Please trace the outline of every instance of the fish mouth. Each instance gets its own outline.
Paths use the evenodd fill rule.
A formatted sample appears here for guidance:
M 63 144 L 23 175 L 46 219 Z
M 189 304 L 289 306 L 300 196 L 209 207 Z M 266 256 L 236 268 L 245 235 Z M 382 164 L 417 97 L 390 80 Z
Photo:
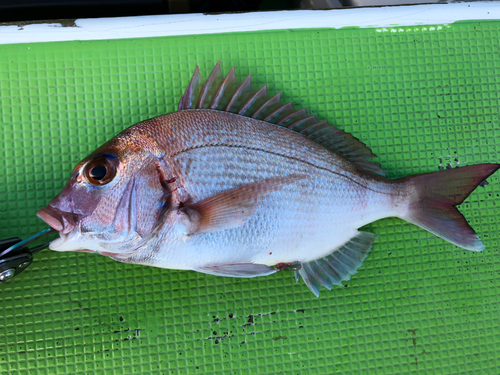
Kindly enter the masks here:
M 76 226 L 74 214 L 62 211 L 49 205 L 42 209 L 37 212 L 37 216 L 47 224 L 55 230 L 59 231 L 61 235 L 65 235 L 71 232 Z

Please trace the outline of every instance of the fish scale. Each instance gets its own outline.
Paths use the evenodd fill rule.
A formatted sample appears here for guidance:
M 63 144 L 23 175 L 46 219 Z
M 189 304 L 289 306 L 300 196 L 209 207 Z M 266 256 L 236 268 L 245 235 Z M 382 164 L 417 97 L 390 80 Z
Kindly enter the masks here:
M 456 208 L 474 189 L 499 168 L 499 164 L 482 164 L 391 180 L 384 178 L 385 172 L 372 160 L 375 156 L 368 147 L 351 135 L 307 113 L 305 109 L 295 110 L 290 102 L 282 106 L 279 93 L 269 98 L 266 86 L 258 90 L 252 90 L 250 75 L 239 85 L 233 68 L 225 78 L 218 62 L 205 83 L 197 68 L 180 102 L 178 111 L 140 122 L 117 135 L 80 162 L 62 193 L 37 214 L 60 233 L 60 238 L 51 243 L 51 249 L 59 251 L 93 251 L 123 262 L 175 269 L 191 270 L 220 276 L 241 277 L 265 276 L 286 269 L 294 270 L 297 279 L 302 278 L 309 289 L 318 297 L 321 288 L 340 284 L 356 273 L 371 249 L 375 236 L 358 228 L 384 217 L 398 217 L 419 226 L 456 245 L 469 250 L 482 251 L 484 245 Z
M 181 153 L 189 155 L 191 150 L 201 147 L 220 146 L 225 145 L 229 147 L 241 147 L 258 150 L 269 154 L 273 153 L 306 162 L 313 166 L 324 168 L 336 173 L 345 175 L 349 172 L 358 172 L 351 163 L 304 137 L 298 137 L 297 133 L 275 125 L 229 113 L 211 110 L 196 110 L 192 111 L 182 111 L 159 117 L 157 121 L 148 120 L 146 133 L 160 133 L 156 140 L 165 153 L 165 158 L 174 158 Z M 366 175 L 365 180 L 356 173 L 351 173 L 348 177 L 362 184 L 368 177 L 374 180 L 375 176 Z M 164 122 L 177 124 L 173 126 L 163 126 Z M 134 127 L 144 127 L 141 123 Z
M 208 165 L 204 163 L 202 153 L 218 157 L 222 152 L 216 154 L 210 149 L 200 149 L 193 151 L 190 158 L 190 168 L 183 169 L 184 188 L 190 192 L 196 201 L 204 199 L 234 187 L 275 176 L 307 173 L 310 178 L 306 181 L 273 194 L 256 212 L 254 218 L 250 218 L 243 227 L 202 236 L 213 247 L 219 246 L 221 241 L 235 244 L 226 248 L 229 253 L 234 252 L 233 248 L 245 248 L 248 253 L 246 261 L 261 263 L 263 258 L 255 251 L 255 242 L 264 237 L 273 237 L 274 257 L 268 257 L 265 253 L 266 264 L 271 265 L 280 262 L 307 261 L 328 253 L 338 244 L 334 239 L 343 237 L 335 229 L 341 220 L 351 220 L 349 208 L 354 207 L 356 212 L 361 212 L 364 190 L 344 187 L 352 182 L 347 179 L 340 183 L 336 183 L 330 172 L 319 170 L 315 173 L 311 169 L 310 165 L 299 161 L 291 162 L 284 157 L 274 155 L 266 158 L 266 163 L 259 163 L 259 152 L 252 150 L 248 150 L 245 157 L 241 157 L 241 151 L 229 148 L 224 153 L 224 157 L 216 163 L 209 160 Z M 308 259 L 303 258 L 306 254 L 298 254 L 289 250 L 307 245 L 289 235 L 298 231 L 302 237 L 309 238 L 308 243 L 312 246 L 311 238 L 317 237 L 323 232 L 325 234 L 318 239 L 322 246 L 315 245 L 315 252 L 307 254 Z M 332 214 L 332 205 L 342 208 L 342 216 Z M 276 220 L 284 225 L 278 232 L 272 225 Z M 205 174 L 211 176 L 213 183 L 208 185 Z M 240 157 L 243 163 L 234 163 L 235 157 Z M 252 232 L 257 228 L 261 234 L 257 236 Z M 369 208 L 376 213 L 377 207 L 373 205 Z M 304 197 L 304 191 L 312 192 Z M 250 170 L 247 165 L 255 165 Z M 207 170 L 207 165 L 214 166 Z M 227 241 L 222 239 L 228 237 Z

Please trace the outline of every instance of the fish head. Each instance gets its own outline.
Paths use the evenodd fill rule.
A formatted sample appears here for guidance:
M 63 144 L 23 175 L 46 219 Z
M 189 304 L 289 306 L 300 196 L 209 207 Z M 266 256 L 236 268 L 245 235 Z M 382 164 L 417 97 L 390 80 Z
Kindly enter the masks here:
M 61 192 L 36 214 L 39 217 L 59 233 L 60 237 L 50 244 L 50 249 L 58 251 L 74 251 L 97 252 L 103 255 L 114 256 L 123 255 L 154 230 L 167 201 L 165 189 L 161 185 L 157 169 L 161 154 L 148 139 L 142 139 L 133 133 L 125 132 L 112 139 L 86 157 L 75 167 L 69 180 Z

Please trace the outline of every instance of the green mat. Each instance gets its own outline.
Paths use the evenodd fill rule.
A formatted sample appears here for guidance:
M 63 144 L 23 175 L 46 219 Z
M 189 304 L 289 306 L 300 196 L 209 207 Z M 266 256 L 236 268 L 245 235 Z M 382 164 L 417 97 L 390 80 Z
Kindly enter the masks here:
M 364 265 L 346 286 L 323 290 L 319 299 L 289 273 L 245 280 L 122 264 L 95 254 L 42 252 L 24 273 L 0 287 L 0 374 L 477 374 L 500 374 L 500 259 L 499 255 L 500 173 L 495 174 L 484 188 L 479 187 L 460 208 L 487 246 L 483 253 L 466 252 L 416 227 L 397 219 L 385 219 L 366 228 L 380 236 Z M 219 59 L 226 74 L 233 65 L 240 80 L 252 72 L 254 88 L 267 83 L 270 94 L 282 92 L 284 98 L 358 137 L 374 151 L 391 178 L 469 164 L 500 161 L 500 49 L 500 22 L 462 22 L 440 27 L 398 27 L 396 32 L 357 28 L 280 31 L 124 40 L 0 45 L 0 116 L 2 161 L 0 165 L 0 238 L 19 236 L 23 238 L 46 227 L 34 214 L 61 190 L 76 163 L 103 142 L 135 122 L 174 110 L 197 63 L 205 78 Z

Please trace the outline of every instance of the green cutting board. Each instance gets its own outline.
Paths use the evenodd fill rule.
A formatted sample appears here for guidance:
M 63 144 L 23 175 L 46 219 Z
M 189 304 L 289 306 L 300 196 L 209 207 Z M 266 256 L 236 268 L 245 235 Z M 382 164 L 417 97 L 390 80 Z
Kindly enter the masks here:
M 449 374 L 500 374 L 500 312 L 499 201 L 500 187 L 498 172 L 459 207 L 485 243 L 484 253 L 467 252 L 399 219 L 384 219 L 365 228 L 379 235 L 374 248 L 358 273 L 345 286 L 323 291 L 318 299 L 301 282 L 295 283 L 292 273 L 283 272 L 265 278 L 234 279 L 118 263 L 96 254 L 41 252 L 27 271 L 0 286 L 0 374 Z M 463 165 L 500 161 L 500 22 L 473 21 L 438 27 L 398 27 L 396 32 L 360 28 L 291 30 L 137 39 L 0 45 L 0 133 L 2 160 L 0 164 L 0 238 L 15 236 L 25 237 L 46 227 L 34 214 L 62 189 L 76 163 L 115 133 L 143 119 L 173 111 L 197 64 L 205 78 L 219 59 L 226 74 L 233 65 L 240 80 L 252 72 L 255 88 L 267 83 L 269 93 L 283 92 L 283 98 L 359 138 L 372 149 L 391 178 Z

